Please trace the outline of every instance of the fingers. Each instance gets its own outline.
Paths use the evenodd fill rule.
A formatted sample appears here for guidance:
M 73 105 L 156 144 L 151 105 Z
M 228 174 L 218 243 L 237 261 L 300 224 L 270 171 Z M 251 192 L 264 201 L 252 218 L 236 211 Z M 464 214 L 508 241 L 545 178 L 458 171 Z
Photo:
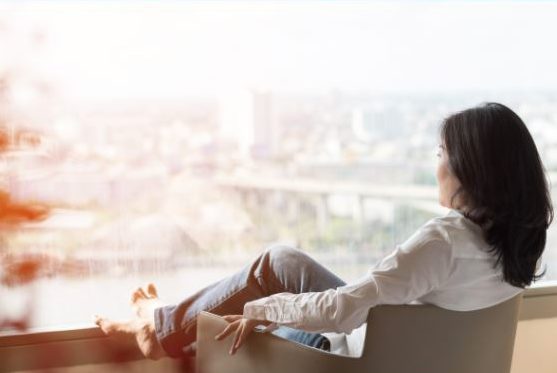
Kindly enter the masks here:
M 223 331 L 217 335 L 215 337 L 216 340 L 221 340 L 225 338 L 232 333 L 238 328 L 240 321 L 241 320 L 237 320 L 227 325 Z
M 237 326 L 238 325 L 232 325 L 232 322 L 233 323 L 242 319 L 244 317 L 241 315 L 227 315 L 222 317 L 224 320 L 230 323 L 222 332 L 215 336 L 216 341 L 217 340 L 221 340 L 236 330 Z
M 236 331 L 235 335 L 234 336 L 232 344 L 230 349 L 229 352 L 230 355 L 233 355 L 237 349 L 237 347 L 239 340 L 239 334 L 240 336 L 242 329 L 243 331 L 243 325 L 241 324 Z
M 216 341 L 217 340 L 221 340 L 223 339 L 232 333 L 237 329 L 238 325 L 234 323 L 242 320 L 243 316 L 241 315 L 227 315 L 222 317 L 224 320 L 230 323 L 222 332 L 215 336 Z
M 246 339 L 246 338 L 248 334 L 249 333 L 248 328 L 245 322 L 242 322 L 237 330 L 234 338 L 233 343 L 229 352 L 231 356 L 232 355 L 239 349 Z
M 230 322 L 223 331 L 215 336 L 215 340 L 221 340 L 233 333 L 235 333 L 231 347 L 228 354 L 232 355 L 242 346 L 249 335 L 252 331 L 254 327 L 258 322 L 254 320 L 245 319 L 242 315 L 228 315 L 223 317 L 226 321 Z

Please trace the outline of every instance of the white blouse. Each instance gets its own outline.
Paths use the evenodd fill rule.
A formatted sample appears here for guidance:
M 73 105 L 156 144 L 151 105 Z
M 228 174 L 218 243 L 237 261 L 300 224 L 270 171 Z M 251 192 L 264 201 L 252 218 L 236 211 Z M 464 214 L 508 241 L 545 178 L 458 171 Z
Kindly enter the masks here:
M 332 351 L 352 355 L 359 355 L 365 332 L 365 324 L 370 307 L 382 304 L 430 303 L 449 310 L 467 311 L 490 307 L 514 296 L 524 290 L 503 282 L 501 267 L 494 268 L 495 256 L 487 252 L 489 246 L 483 238 L 481 228 L 455 210 L 451 210 L 446 216 L 430 220 L 405 242 L 399 246 L 370 270 L 366 276 L 354 283 L 331 290 L 298 294 L 281 293 L 246 303 L 244 307 L 244 317 L 253 319 L 270 321 L 274 323 L 312 332 L 334 332 L 343 334 L 325 334 L 332 342 Z M 346 340 L 343 333 L 350 333 L 358 327 Z

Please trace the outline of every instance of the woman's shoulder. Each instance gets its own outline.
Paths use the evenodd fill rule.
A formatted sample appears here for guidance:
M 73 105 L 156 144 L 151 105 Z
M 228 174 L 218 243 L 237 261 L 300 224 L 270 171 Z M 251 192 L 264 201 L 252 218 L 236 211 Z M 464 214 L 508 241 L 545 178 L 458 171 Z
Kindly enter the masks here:
M 433 240 L 440 240 L 445 241 L 449 244 L 453 244 L 456 237 L 464 236 L 475 236 L 479 237 L 482 235 L 481 228 L 467 218 L 461 213 L 455 210 L 450 210 L 446 215 L 433 218 L 428 221 L 419 229 L 417 233 Z
M 489 246 L 484 239 L 484 235 L 481 227 L 473 222 L 458 211 L 450 210 L 446 215 L 434 218 L 425 223 L 416 233 L 419 237 L 419 241 L 424 242 L 428 242 L 435 241 L 445 246 L 453 252 L 455 257 L 480 258 L 490 257 L 488 252 Z

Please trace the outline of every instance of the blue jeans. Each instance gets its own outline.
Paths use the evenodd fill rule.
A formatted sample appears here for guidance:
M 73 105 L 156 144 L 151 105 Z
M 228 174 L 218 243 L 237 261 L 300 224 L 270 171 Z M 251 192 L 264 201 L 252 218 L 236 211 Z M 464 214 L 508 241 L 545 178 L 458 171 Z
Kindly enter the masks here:
M 196 339 L 196 317 L 202 311 L 208 311 L 219 315 L 242 314 L 244 303 L 280 292 L 300 293 L 325 290 L 345 285 L 343 281 L 306 254 L 299 250 L 283 245 L 273 245 L 256 258 L 253 262 L 242 270 L 199 291 L 176 305 L 159 308 L 155 311 L 155 329 L 158 340 L 168 355 L 172 357 L 180 357 L 194 353 L 194 343 Z M 328 349 L 328 340 L 322 335 L 284 327 L 280 327 L 273 333 L 285 338 L 314 347 Z

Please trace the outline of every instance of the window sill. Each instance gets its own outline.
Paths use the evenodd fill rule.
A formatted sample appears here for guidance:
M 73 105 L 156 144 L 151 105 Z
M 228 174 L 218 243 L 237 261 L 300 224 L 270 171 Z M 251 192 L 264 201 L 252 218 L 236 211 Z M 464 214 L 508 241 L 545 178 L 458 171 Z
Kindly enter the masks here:
M 557 281 L 543 281 L 534 284 L 526 290 L 524 297 L 527 297 L 543 295 L 557 295 Z
M 133 341 L 122 341 L 115 337 L 106 337 L 99 328 L 90 324 L 82 324 L 80 325 L 67 325 L 62 327 L 36 328 L 23 332 L 0 332 L 0 372 L 6 372 L 14 370 L 20 370 L 106 363 L 111 362 L 128 362 L 144 358 L 138 351 Z M 525 291 L 520 317 L 520 321 L 535 319 L 557 317 L 557 281 L 536 284 Z
M 92 364 L 113 363 L 123 363 L 143 359 L 134 342 L 122 340 L 115 337 L 106 337 L 98 327 L 91 325 L 75 325 L 61 328 L 52 328 L 32 329 L 21 333 L 7 332 L 0 334 L 0 372 L 10 372 L 16 370 L 23 370 L 44 369 Z

